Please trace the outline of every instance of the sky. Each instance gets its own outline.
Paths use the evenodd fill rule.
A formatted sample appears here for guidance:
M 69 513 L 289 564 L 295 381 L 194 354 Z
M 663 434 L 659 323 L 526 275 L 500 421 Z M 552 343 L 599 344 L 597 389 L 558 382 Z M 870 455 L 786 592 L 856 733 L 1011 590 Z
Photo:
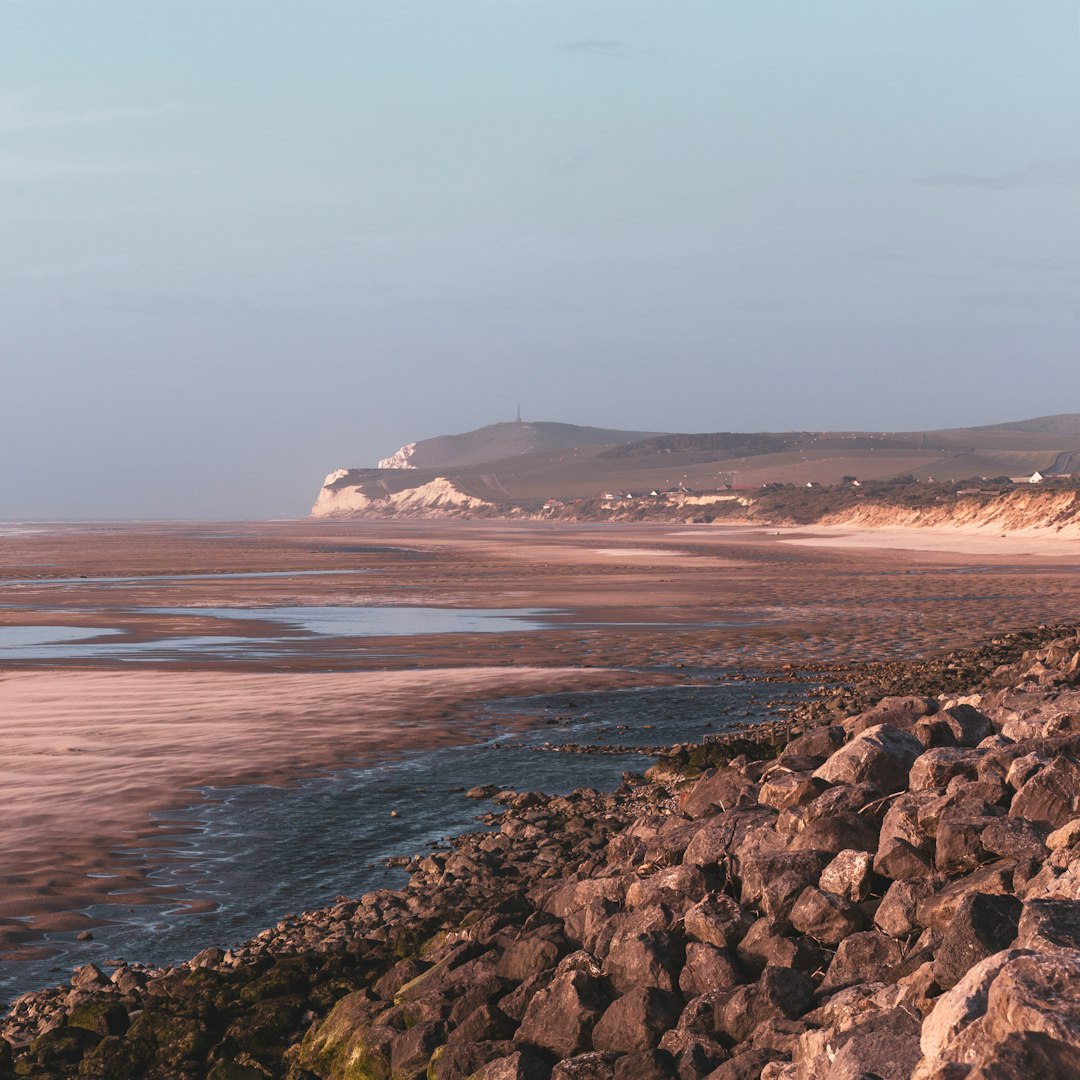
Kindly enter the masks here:
M 327 471 L 373 464 L 405 442 L 513 419 L 519 402 L 525 418 L 647 430 L 928 429 L 1080 411 L 1080 11 L 1075 0 L 892 0 L 319 0 L 0 0 L 0 519 L 249 518 L 305 515 Z

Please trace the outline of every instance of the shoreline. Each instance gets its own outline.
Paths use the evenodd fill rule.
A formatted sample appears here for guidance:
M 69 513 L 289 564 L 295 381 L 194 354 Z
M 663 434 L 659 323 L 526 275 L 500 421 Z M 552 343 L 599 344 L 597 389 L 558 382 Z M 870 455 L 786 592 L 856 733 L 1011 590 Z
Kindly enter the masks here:
M 345 1080 L 356 1068 L 433 1074 L 442 1079 L 559 1076 L 560 1061 L 599 1054 L 609 1069 L 622 1061 L 662 1078 L 704 1077 L 730 1061 L 733 1076 L 793 1080 L 827 1071 L 836 1060 L 889 1080 L 932 1080 L 951 1062 L 973 1062 L 994 1078 L 1018 1031 L 994 1012 L 1013 965 L 1031 956 L 1029 979 L 1080 972 L 1079 900 L 1071 899 L 1080 862 L 1070 810 L 1041 779 L 1075 762 L 1080 735 L 1063 721 L 1059 695 L 1080 695 L 1080 634 L 1074 625 L 1022 633 L 898 673 L 898 684 L 950 672 L 967 693 L 888 698 L 852 716 L 811 728 L 788 746 L 688 762 L 675 755 L 609 795 L 583 789 L 564 796 L 499 790 L 486 820 L 497 831 L 473 833 L 409 860 L 410 883 L 286 919 L 229 953 L 210 948 L 175 969 L 119 964 L 110 978 L 92 965 L 77 971 L 68 986 L 20 997 L 0 1030 L 43 1077 L 65 1077 L 72 1061 L 107 1064 L 110 1077 L 140 1076 L 165 1054 L 190 1062 L 184 1075 L 217 1077 L 225 1065 L 273 1077 Z M 1080 1006 L 1038 982 L 1025 999 L 1023 1039 L 1065 1063 L 1080 1059 Z M 972 861 L 963 846 L 946 848 L 948 800 L 936 831 L 895 832 L 907 799 L 941 805 L 946 781 L 957 805 L 980 818 L 986 850 Z M 993 769 L 978 780 L 959 764 L 995 763 L 1003 809 L 970 798 L 989 795 Z M 952 1011 L 972 978 L 982 978 L 983 994 L 958 1023 Z M 1003 908 L 984 932 L 971 907 L 984 901 Z M 1015 771 L 1042 744 L 1059 756 Z M 1044 851 L 1039 865 L 1023 870 L 1026 844 Z M 190 1029 L 205 1033 L 198 1049 L 186 1041 Z
M 671 683 L 675 679 L 651 673 L 578 668 L 505 668 L 307 674 L 141 671 L 24 671 L 0 675 L 0 708 L 4 716 L 6 754 L 0 768 L 4 794 L 0 815 L 6 850 L 0 864 L 6 885 L 0 904 L 0 956 L 13 953 L 48 930 L 88 930 L 95 922 L 80 912 L 122 887 L 130 902 L 156 895 L 144 880 L 145 868 L 126 865 L 113 851 L 134 850 L 163 833 L 154 816 L 189 805 L 202 788 L 257 784 L 286 785 L 303 777 L 386 759 L 387 742 L 398 752 L 480 741 L 496 724 L 474 711 L 485 700 L 549 690 L 581 690 Z

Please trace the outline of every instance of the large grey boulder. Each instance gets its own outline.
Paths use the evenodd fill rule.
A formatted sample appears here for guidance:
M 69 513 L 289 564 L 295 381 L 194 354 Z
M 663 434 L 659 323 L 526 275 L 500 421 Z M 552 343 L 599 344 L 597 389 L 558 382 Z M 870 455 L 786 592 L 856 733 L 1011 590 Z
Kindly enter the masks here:
M 861 732 L 828 759 L 813 775 L 831 783 L 858 784 L 866 783 L 873 784 L 885 794 L 901 791 L 907 786 L 909 773 L 916 760 L 923 751 L 922 745 L 913 735 L 886 724 L 879 724 Z

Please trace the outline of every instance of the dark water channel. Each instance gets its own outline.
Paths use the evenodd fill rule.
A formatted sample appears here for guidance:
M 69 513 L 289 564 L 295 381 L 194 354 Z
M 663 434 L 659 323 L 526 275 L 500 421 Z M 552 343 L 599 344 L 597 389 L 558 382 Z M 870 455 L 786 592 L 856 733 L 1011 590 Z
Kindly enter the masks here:
M 55 955 L 17 962 L 0 962 L 0 1002 L 29 989 L 64 981 L 75 964 L 116 958 L 161 964 L 187 958 L 206 946 L 238 944 L 290 913 L 329 905 L 337 893 L 357 896 L 374 888 L 404 884 L 406 872 L 385 867 L 388 856 L 417 854 L 458 833 L 484 827 L 476 819 L 493 804 L 466 799 L 465 789 L 492 782 L 514 789 L 562 793 L 584 786 L 607 789 L 617 786 L 624 770 L 643 772 L 652 758 L 636 753 L 578 755 L 543 751 L 543 743 L 575 742 L 596 745 L 663 745 L 697 738 L 740 721 L 767 717 L 766 705 L 757 698 L 793 698 L 801 691 L 797 686 L 717 681 L 714 674 L 697 673 L 691 685 L 535 696 L 491 702 L 485 709 L 497 719 L 530 718 L 534 723 L 525 734 L 504 735 L 480 744 L 411 753 L 375 766 L 343 769 L 284 788 L 257 786 L 207 790 L 199 803 L 160 816 L 169 830 L 168 843 L 125 855 L 148 870 L 150 882 L 163 890 L 162 902 L 130 907 L 122 900 L 86 910 L 102 922 L 91 941 L 76 941 L 74 931 L 47 935 Z M 178 822 L 190 828 L 181 835 L 171 835 Z M 191 912 L 187 902 L 212 910 Z

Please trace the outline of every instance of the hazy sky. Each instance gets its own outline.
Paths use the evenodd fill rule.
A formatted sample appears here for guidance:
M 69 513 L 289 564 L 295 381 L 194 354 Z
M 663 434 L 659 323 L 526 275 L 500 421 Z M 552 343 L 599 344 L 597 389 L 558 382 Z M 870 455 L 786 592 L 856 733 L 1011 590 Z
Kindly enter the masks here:
M 2 394 L 0 518 L 303 515 L 332 467 L 370 464 L 408 441 L 512 418 L 519 400 L 527 418 L 648 429 L 927 428 L 1080 410 L 1080 15 L 1075 0 L 813 0 L 318 0 L 0 0 L 0 367 Z

